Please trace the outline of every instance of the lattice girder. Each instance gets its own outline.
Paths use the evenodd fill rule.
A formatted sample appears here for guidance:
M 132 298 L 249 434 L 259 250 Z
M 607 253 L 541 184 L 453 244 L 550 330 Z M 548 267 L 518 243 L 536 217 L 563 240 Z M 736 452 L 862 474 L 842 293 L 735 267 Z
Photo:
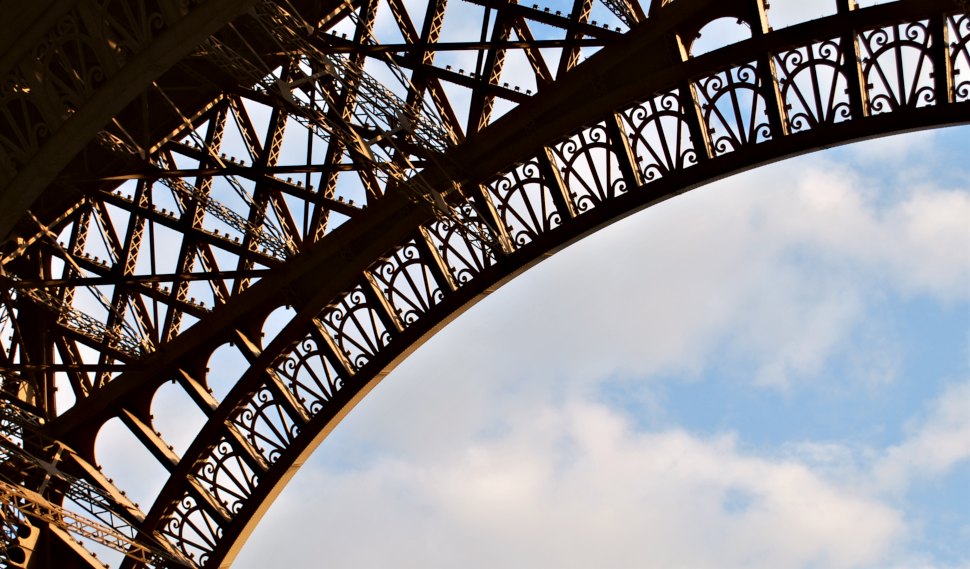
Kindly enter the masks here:
M 565 245 L 624 216 L 724 176 L 799 153 L 889 133 L 970 122 L 970 97 L 966 85 L 970 16 L 951 0 L 906 0 L 859 9 L 846 0 L 836 15 L 774 31 L 761 0 L 679 0 L 665 5 L 654 1 L 646 21 L 550 83 L 493 124 L 487 118 L 510 29 L 531 9 L 495 0 L 478 0 L 504 19 L 490 38 L 498 47 L 483 58 L 482 86 L 472 98 L 468 138 L 423 172 L 420 183 L 444 193 L 452 206 L 448 217 L 412 191 L 388 191 L 337 228 L 304 232 L 299 254 L 267 266 L 252 286 L 238 286 L 212 309 L 197 313 L 201 322 L 165 339 L 149 354 L 122 366 L 109 383 L 89 385 L 87 398 L 44 426 L 47 435 L 63 440 L 91 461 L 98 430 L 119 415 L 168 468 L 170 477 L 144 520 L 145 531 L 159 532 L 205 567 L 226 565 L 295 469 L 352 407 L 416 346 L 490 291 Z M 161 383 L 175 379 L 206 414 L 206 423 L 183 455 L 172 453 L 151 426 L 149 403 Z M 688 52 L 695 35 L 710 21 L 727 15 L 749 23 L 753 38 L 695 57 Z M 214 351 L 231 342 L 249 364 L 221 401 L 208 393 L 206 363 Z M 259 337 L 266 316 L 284 305 L 295 314 L 273 337 Z M 406 100 L 426 89 L 434 96 L 437 72 L 418 66 L 413 75 L 421 85 Z M 400 3 L 392 2 L 408 41 L 419 37 Z M 280 178 L 266 171 L 258 173 L 268 200 Z M 252 247 L 243 245 L 234 269 L 245 272 Z M 432 41 L 435 24 L 426 22 L 420 42 Z M 340 151 L 325 158 L 335 173 Z M 253 149 L 273 145 L 250 135 Z M 428 7 L 429 17 L 440 12 L 444 2 Z M 559 71 L 571 67 L 566 49 Z M 265 150 L 260 167 L 273 168 Z M 532 70 L 540 77 L 547 73 L 538 62 Z M 427 44 L 414 53 L 427 58 Z M 590 3 L 576 1 L 578 12 Z

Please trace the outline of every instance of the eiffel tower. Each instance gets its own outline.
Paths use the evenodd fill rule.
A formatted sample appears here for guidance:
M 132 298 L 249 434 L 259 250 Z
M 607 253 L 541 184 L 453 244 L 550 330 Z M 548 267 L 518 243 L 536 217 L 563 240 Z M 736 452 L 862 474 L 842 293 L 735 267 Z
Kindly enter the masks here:
M 734 173 L 818 149 L 895 133 L 970 122 L 970 17 L 966 0 L 833 1 L 831 12 L 803 22 L 776 22 L 766 0 L 546 0 L 539 4 L 498 0 L 0 0 L 5 17 L 0 35 L 0 358 L 0 562 L 9 567 L 104 567 L 92 550 L 114 549 L 125 567 L 228 567 L 265 510 L 300 465 L 344 416 L 407 354 L 477 300 L 560 248 L 624 216 Z M 106 423 L 119 420 L 168 474 L 152 503 L 136 505 L 98 462 L 95 447 Z M 205 420 L 191 442 L 176 449 L 151 412 L 161 387 L 178 390 Z M 741 36 L 727 40 L 710 31 L 727 21 Z

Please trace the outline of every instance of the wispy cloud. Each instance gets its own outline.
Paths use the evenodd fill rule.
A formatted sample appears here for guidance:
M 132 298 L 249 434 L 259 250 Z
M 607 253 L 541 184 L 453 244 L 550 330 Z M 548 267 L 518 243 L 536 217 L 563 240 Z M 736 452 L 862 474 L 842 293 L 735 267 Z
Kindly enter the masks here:
M 884 562 L 891 545 L 905 531 L 901 513 L 872 499 L 853 496 L 796 461 L 771 461 L 743 451 L 732 436 L 700 438 L 680 430 L 641 433 L 607 407 L 578 402 L 556 407 L 545 407 L 515 418 L 517 428 L 501 437 L 478 441 L 428 463 L 396 459 L 380 460 L 361 472 L 316 469 L 299 479 L 298 486 L 270 515 L 267 524 L 293 518 L 295 511 L 315 510 L 320 528 L 340 527 L 344 537 L 324 551 L 314 539 L 294 548 L 288 559 L 285 552 L 260 548 L 246 561 L 256 567 L 271 561 L 295 567 L 317 557 L 336 567 L 386 566 L 393 550 L 394 566 L 531 567 L 790 567 L 817 564 L 827 567 L 850 567 Z M 277 537 L 261 536 L 268 542 L 276 541 L 287 529 L 280 523 Z M 367 546 L 371 539 L 380 540 L 380 548 Z
M 873 468 L 877 488 L 892 492 L 905 492 L 914 482 L 945 475 L 959 463 L 970 460 L 970 382 L 950 384 L 944 392 L 928 409 L 925 417 L 910 427 L 908 436 L 899 444 L 891 447 Z

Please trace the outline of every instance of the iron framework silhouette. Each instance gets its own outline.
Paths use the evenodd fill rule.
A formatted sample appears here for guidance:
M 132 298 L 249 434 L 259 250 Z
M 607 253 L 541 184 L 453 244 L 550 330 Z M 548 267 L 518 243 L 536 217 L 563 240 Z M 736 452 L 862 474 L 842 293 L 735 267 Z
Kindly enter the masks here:
M 828 16 L 774 29 L 766 0 L 575 0 L 528 5 L 509 0 L 37 0 L 0 2 L 6 15 L 0 53 L 0 293 L 0 456 L 1 556 L 9 566 L 101 567 L 84 545 L 93 542 L 125 553 L 124 566 L 227 566 L 276 494 L 336 423 L 415 347 L 496 287 L 569 243 L 619 218 L 724 176 L 819 148 L 892 133 L 970 122 L 970 13 L 961 0 L 903 0 L 862 7 L 853 0 L 835 0 Z M 168 480 L 145 509 L 133 503 L 98 464 L 94 446 L 105 423 L 118 418 L 168 472 Z M 175 383 L 206 417 L 190 445 L 176 450 L 156 427 L 151 404 L 162 384 Z M 743 24 L 748 38 L 696 55 L 691 45 L 709 23 L 726 18 Z M 243 370 L 220 365 L 226 352 L 246 362 Z

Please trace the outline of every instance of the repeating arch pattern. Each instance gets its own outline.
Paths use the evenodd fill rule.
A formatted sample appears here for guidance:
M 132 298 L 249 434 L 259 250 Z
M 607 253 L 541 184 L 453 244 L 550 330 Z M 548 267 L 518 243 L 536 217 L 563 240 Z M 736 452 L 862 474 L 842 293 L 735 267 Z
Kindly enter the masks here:
M 274 96 L 265 84 L 243 94 L 222 95 L 196 113 L 154 152 L 150 171 L 60 214 L 60 249 L 43 233 L 25 240 L 18 257 L 23 275 L 34 269 L 28 252 L 43 249 L 68 279 L 100 274 L 107 303 L 102 324 L 80 322 L 76 313 L 64 310 L 55 319 L 68 338 L 50 344 L 42 371 L 70 384 L 81 401 L 61 416 L 50 416 L 44 432 L 86 452 L 102 423 L 119 414 L 171 473 L 157 500 L 136 524 L 141 534 L 169 543 L 181 563 L 204 566 L 226 564 L 296 464 L 410 349 L 494 287 L 564 245 L 619 217 L 728 174 L 800 152 L 868 136 L 970 121 L 970 15 L 953 2 L 907 0 L 855 10 L 849 1 L 838 15 L 771 32 L 762 0 L 722 3 L 754 24 L 752 39 L 693 58 L 682 47 L 705 22 L 709 1 L 653 2 L 652 11 L 630 4 L 629 20 L 639 23 L 622 40 L 587 23 L 590 2 L 579 1 L 567 20 L 506 2 L 479 0 L 479 4 L 496 10 L 495 43 L 483 57 L 464 134 L 440 82 L 442 75 L 421 74 L 415 65 L 403 100 L 416 110 L 425 101 L 464 141 L 437 155 L 421 148 L 419 133 L 354 123 L 353 137 L 332 128 L 321 172 L 278 169 L 288 111 L 299 124 L 313 125 L 312 100 L 367 84 L 367 75 L 301 91 L 287 109 L 268 104 Z M 509 34 L 526 37 L 526 19 L 562 23 L 566 38 L 603 38 L 601 52 L 570 72 L 568 48 L 552 87 L 528 100 L 500 81 Z M 207 415 L 206 424 L 182 456 L 171 453 L 137 403 L 173 377 Z M 167 289 L 160 279 L 139 279 L 138 239 L 156 240 L 165 227 L 184 237 L 169 262 L 175 277 Z M 224 399 L 214 399 L 207 377 L 224 371 L 196 365 L 229 341 L 248 361 Z M 38 369 L 29 345 L 36 332 L 11 326 L 14 339 L 4 350 L 4 365 L 26 377 Z M 419 32 L 402 3 L 390 0 L 391 9 L 406 38 L 436 37 L 445 2 L 431 2 Z M 286 89 L 335 74 L 318 60 L 283 64 L 274 85 Z M 281 306 L 292 306 L 293 318 L 269 339 L 250 325 Z M 230 135 L 238 139 L 248 158 L 213 156 L 205 150 Z M 356 11 L 341 13 L 362 35 L 379 3 L 364 2 Z M 669 54 L 611 81 L 599 92 L 604 75 L 656 53 Z M 31 313 L 15 300 L 32 290 L 21 286 L 3 300 L 13 323 Z M 399 135 L 386 161 L 366 169 L 369 148 Z M 552 85 L 553 71 L 534 52 L 529 59 L 539 84 Z M 352 97 L 327 99 L 321 113 L 349 116 Z M 74 294 L 88 289 L 60 285 L 55 306 L 82 306 Z M 491 123 L 497 93 L 523 106 Z M 317 191 L 281 174 L 315 175 Z M 520 134 L 534 125 L 530 116 L 548 120 L 528 138 Z M 360 58 L 351 43 L 329 40 Z M 578 103 L 568 94 L 601 94 Z M 340 182 L 347 171 L 358 175 L 353 185 Z M 304 170 L 316 162 L 311 144 Z M 219 179 L 205 173 L 213 168 L 227 175 Z M 397 171 L 420 172 L 407 181 Z M 461 85 L 464 72 L 446 77 Z M 224 57 L 231 38 L 220 37 Z
M 676 90 L 658 94 L 621 112 L 630 140 L 630 144 L 644 181 L 653 181 L 673 172 L 697 163 L 698 157 L 691 134 L 687 111 L 682 96 L 689 93 Z
M 582 130 L 551 148 L 562 181 L 577 212 L 584 212 L 627 191 L 627 181 L 619 170 L 619 159 L 610 142 L 610 132 L 604 122 Z
M 793 133 L 816 128 L 821 125 L 837 123 L 851 118 L 851 106 L 844 96 L 848 89 L 848 80 L 845 73 L 845 51 L 841 46 L 841 38 L 816 43 L 778 54 L 775 58 L 781 95 L 786 104 L 788 122 Z

